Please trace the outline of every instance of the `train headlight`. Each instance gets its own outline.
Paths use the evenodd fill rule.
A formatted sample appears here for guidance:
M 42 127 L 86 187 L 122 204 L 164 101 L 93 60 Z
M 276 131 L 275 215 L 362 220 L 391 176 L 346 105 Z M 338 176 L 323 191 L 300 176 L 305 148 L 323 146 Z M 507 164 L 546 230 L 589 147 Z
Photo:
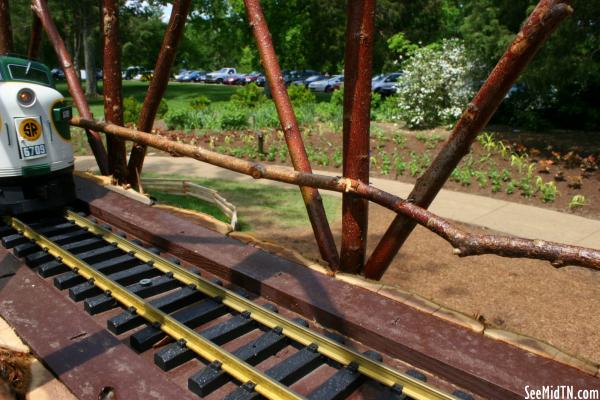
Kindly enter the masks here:
M 30 89 L 26 88 L 19 90 L 17 94 L 17 99 L 18 103 L 24 107 L 30 107 L 35 103 L 36 99 L 35 93 Z

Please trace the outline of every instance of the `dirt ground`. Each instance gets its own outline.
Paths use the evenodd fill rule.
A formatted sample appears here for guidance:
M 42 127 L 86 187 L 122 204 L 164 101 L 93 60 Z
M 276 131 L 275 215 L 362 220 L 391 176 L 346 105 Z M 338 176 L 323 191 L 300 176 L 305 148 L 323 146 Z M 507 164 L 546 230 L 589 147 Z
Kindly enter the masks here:
M 600 313 L 600 272 L 574 267 L 556 269 L 547 262 L 487 256 L 460 258 L 453 255 L 451 245 L 422 227 L 417 227 L 381 281 L 420 295 L 444 306 L 478 318 L 490 326 L 534 337 L 547 342 L 568 353 L 600 363 Z M 310 228 L 278 229 L 272 226 L 258 227 L 252 234 L 261 239 L 271 241 L 298 251 L 308 258 L 319 261 L 317 248 Z M 369 255 L 394 215 L 392 212 L 377 205 L 370 206 L 370 221 L 368 243 Z M 340 241 L 341 221 L 334 221 L 332 225 L 338 246 Z M 482 228 L 467 226 L 470 231 L 482 231 Z

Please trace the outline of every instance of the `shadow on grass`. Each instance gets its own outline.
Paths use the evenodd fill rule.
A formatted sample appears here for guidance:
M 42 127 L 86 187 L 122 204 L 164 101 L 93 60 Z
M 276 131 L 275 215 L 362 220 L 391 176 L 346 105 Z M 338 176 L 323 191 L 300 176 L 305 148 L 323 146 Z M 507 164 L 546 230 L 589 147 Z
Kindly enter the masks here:
M 274 228 L 296 228 L 310 225 L 302 197 L 297 189 L 289 189 L 261 184 L 212 179 L 193 178 L 180 175 L 167 175 L 144 173 L 144 177 L 170 179 L 185 179 L 217 191 L 237 208 L 241 231 L 257 231 Z M 335 219 L 340 215 L 341 199 L 334 196 L 322 195 L 326 213 L 331 221 Z M 180 202 L 176 205 L 185 208 L 195 207 L 196 203 L 190 204 Z M 215 215 L 208 210 L 203 210 L 191 208 L 201 212 L 205 212 L 218 218 L 220 211 Z

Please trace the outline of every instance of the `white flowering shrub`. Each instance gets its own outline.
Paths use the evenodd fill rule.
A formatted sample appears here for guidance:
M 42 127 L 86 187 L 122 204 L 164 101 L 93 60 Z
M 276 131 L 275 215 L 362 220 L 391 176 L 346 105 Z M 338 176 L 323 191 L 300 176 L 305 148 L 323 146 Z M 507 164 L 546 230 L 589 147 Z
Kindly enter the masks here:
M 470 79 L 472 64 L 467 57 L 465 47 L 459 39 L 443 40 L 440 45 L 430 46 L 418 49 L 414 54 L 404 65 L 404 73 L 398 81 L 397 97 L 398 101 L 398 110 L 397 119 L 404 121 L 411 128 L 426 128 L 453 123 L 461 114 L 473 94 L 473 85 Z

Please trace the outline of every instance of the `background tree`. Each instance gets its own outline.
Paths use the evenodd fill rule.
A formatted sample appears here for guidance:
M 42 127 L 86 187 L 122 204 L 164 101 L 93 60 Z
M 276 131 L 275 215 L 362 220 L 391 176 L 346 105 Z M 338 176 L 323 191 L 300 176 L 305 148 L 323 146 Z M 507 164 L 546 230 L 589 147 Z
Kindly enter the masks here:
M 153 68 L 161 46 L 166 24 L 161 19 L 162 11 L 159 5 L 149 4 L 142 4 L 134 2 L 126 2 L 122 7 L 120 11 L 120 33 L 122 49 L 122 63 L 123 67 L 130 66 L 140 66 L 146 68 Z
M 468 44 L 468 48 L 470 55 L 476 61 L 476 79 L 485 79 L 490 70 L 502 55 L 514 37 L 514 33 L 509 30 L 499 19 L 500 10 L 492 0 L 471 0 L 464 7 L 464 13 L 465 15 L 459 28 L 459 32 Z
M 100 19 L 98 7 L 95 6 L 99 3 L 94 0 L 81 0 L 79 5 L 80 7 L 80 15 L 82 19 L 81 32 L 83 47 L 86 82 L 86 96 L 92 98 L 98 97 L 98 93 L 96 73 L 96 53 L 98 50 L 97 39 L 99 31 L 97 22 Z
M 600 129 L 600 108 L 597 94 L 600 90 L 600 0 L 572 0 L 575 12 L 548 41 L 520 81 L 518 89 L 504 105 L 495 121 L 537 128 L 548 126 L 595 130 Z M 462 39 L 476 67 L 472 80 L 477 83 L 484 79 L 537 1 L 532 0 L 420 0 L 401 2 L 395 0 L 377 0 L 376 37 L 374 56 L 374 73 L 389 72 L 403 68 L 399 59 L 405 60 L 412 50 L 409 46 L 423 47 L 452 38 Z M 343 68 L 346 0 L 263 0 L 262 4 L 283 69 L 311 69 L 338 74 Z M 211 70 L 225 66 L 239 67 L 242 71 L 261 70 L 255 43 L 248 25 L 242 0 L 194 0 L 193 9 L 176 61 L 176 67 Z M 136 65 L 152 69 L 159 50 L 165 27 L 162 16 L 166 0 L 122 0 L 121 5 L 121 32 L 124 67 Z M 96 0 L 49 0 L 49 6 L 77 66 L 81 66 L 87 58 L 89 67 L 100 58 L 98 22 L 98 6 Z M 11 7 L 16 52 L 25 53 L 30 27 L 31 13 L 27 1 L 12 0 Z M 58 65 L 53 51 L 44 39 L 40 58 L 51 66 Z M 94 94 L 91 86 L 87 93 Z

